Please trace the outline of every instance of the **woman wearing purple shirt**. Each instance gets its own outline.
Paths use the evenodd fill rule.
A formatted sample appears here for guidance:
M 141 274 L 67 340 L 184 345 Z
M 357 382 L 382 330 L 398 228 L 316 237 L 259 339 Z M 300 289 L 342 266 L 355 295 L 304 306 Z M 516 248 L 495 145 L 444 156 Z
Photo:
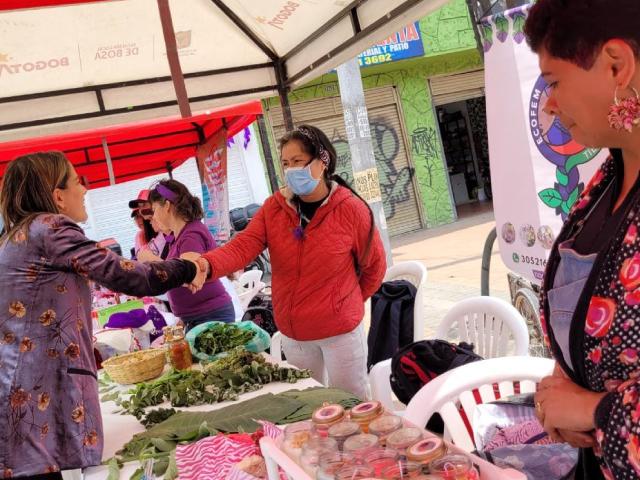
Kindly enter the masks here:
M 189 282 L 196 288 L 204 282 L 204 273 L 196 264 L 179 260 L 142 264 L 125 259 L 89 240 L 77 224 L 87 219 L 84 201 L 86 190 L 70 162 L 59 152 L 45 152 L 21 156 L 9 164 L 3 179 L 0 201 L 6 232 L 0 239 L 0 478 L 61 479 L 60 471 L 101 464 L 103 437 L 92 338 L 90 280 L 117 291 L 136 296 L 155 295 Z
M 164 227 L 173 232 L 174 240 L 169 250 L 168 259 L 179 258 L 182 253 L 189 252 L 204 253 L 217 247 L 216 243 L 208 229 L 201 221 L 204 216 L 203 208 L 199 199 L 191 194 L 185 185 L 175 180 L 161 180 L 151 191 L 149 195 L 154 220 Z M 192 294 L 188 288 L 179 287 L 169 291 L 168 295 L 172 312 L 182 319 L 186 330 L 202 323 L 212 321 L 233 322 L 235 318 L 233 303 L 221 282 L 217 279 L 206 283 L 199 292 Z

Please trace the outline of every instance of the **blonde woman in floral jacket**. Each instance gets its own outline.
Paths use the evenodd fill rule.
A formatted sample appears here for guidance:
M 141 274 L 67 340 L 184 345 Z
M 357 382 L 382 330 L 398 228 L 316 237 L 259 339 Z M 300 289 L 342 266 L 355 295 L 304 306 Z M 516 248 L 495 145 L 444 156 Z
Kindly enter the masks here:
M 542 317 L 557 365 L 554 374 L 541 382 L 535 399 L 538 417 L 551 437 L 582 448 L 576 478 L 636 479 L 640 477 L 640 242 L 638 234 L 640 223 L 640 30 L 638 26 L 640 7 L 638 0 L 539 0 L 530 11 L 524 31 L 532 48 L 538 54 L 542 73 L 548 85 L 545 112 L 557 117 L 578 143 L 590 147 L 611 149 L 611 155 L 582 194 L 559 235 L 552 250 L 545 275 L 542 296 Z
M 91 304 L 88 280 L 93 280 L 114 290 L 140 296 L 158 294 L 194 280 L 200 285 L 205 277 L 192 262 L 181 260 L 143 264 L 124 259 L 86 238 L 77 223 L 87 219 L 84 203 L 86 191 L 74 169 L 62 153 L 46 152 L 21 157 L 10 163 L 4 175 L 0 201 L 7 234 L 0 240 L 0 478 L 61 479 L 60 471 L 99 464 L 102 459 L 102 425 L 92 341 Z

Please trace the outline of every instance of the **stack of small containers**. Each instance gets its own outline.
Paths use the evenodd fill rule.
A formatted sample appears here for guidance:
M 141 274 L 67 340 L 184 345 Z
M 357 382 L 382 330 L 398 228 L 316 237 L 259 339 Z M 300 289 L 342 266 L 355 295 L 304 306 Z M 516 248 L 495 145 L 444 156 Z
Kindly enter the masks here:
M 435 479 L 458 480 L 477 480 L 479 475 L 470 458 L 459 454 L 450 455 L 444 442 L 426 431 L 409 424 L 401 418 L 385 411 L 379 401 L 361 403 L 347 412 L 341 405 L 325 405 L 314 412 L 311 421 L 290 425 L 286 428 L 282 448 L 293 459 L 313 478 L 319 480 L 422 480 Z

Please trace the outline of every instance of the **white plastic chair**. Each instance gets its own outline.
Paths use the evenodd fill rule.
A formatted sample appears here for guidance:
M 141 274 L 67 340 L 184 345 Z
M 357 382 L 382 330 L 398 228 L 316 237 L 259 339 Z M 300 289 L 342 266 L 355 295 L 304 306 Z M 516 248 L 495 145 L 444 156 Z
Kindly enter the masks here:
M 423 263 L 416 261 L 400 262 L 388 268 L 383 281 L 406 280 L 413 284 L 417 289 L 414 307 L 414 342 L 424 338 L 424 291 L 426 286 L 427 276 L 427 270 Z
M 282 352 L 282 334 L 278 331 L 273 334 L 271 338 L 270 349 L 270 354 L 273 358 L 279 362 L 283 361 Z
M 463 300 L 452 307 L 447 313 L 438 327 L 434 338 L 471 343 L 475 346 L 474 351 L 485 359 L 500 357 L 510 355 L 527 356 L 529 349 L 529 335 L 525 320 L 515 308 L 505 301 L 498 298 L 486 296 L 481 296 Z
M 444 373 L 425 385 L 410 401 L 404 414 L 405 419 L 418 426 L 424 426 L 435 412 L 441 415 L 445 425 L 445 439 L 450 440 L 459 447 L 469 452 L 475 450 L 475 444 L 460 414 L 461 407 L 473 428 L 474 413 L 477 403 L 472 391 L 478 389 L 482 404 L 497 400 L 493 386 L 497 384 L 501 398 L 514 394 L 514 382 L 520 382 L 520 393 L 536 392 L 538 382 L 544 377 L 552 374 L 555 362 L 547 358 L 523 356 L 514 356 L 484 360 L 467 364 Z
M 243 311 L 247 309 L 250 302 L 266 285 L 262 280 L 263 272 L 259 270 L 251 270 L 242 273 L 236 283 L 244 290 L 237 294 Z
M 516 309 L 505 301 L 492 297 L 475 297 L 461 301 L 449 310 L 440 324 L 434 338 L 458 341 L 463 341 L 474 344 L 474 351 L 485 359 L 506 356 L 510 351 L 509 347 L 514 346 L 512 355 L 528 355 L 529 341 L 529 336 L 525 321 Z M 391 372 L 391 359 L 375 364 L 370 371 L 369 376 L 372 398 L 381 401 L 386 408 L 392 411 L 397 410 L 398 406 L 394 401 L 389 379 Z M 458 335 L 451 335 L 453 327 L 457 327 Z

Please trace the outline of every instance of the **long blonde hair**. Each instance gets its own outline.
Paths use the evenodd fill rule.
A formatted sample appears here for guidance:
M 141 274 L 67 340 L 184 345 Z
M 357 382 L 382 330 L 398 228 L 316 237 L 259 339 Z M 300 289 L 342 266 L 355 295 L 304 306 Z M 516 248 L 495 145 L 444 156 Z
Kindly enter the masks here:
M 20 229 L 29 225 L 38 214 L 45 213 L 59 214 L 60 212 L 54 200 L 53 191 L 57 188 L 64 189 L 71 174 L 71 164 L 62 152 L 54 151 L 33 153 L 18 157 L 9 163 L 4 175 L 0 192 L 0 207 L 5 227 L 5 234 L 2 239 L 11 238 Z

